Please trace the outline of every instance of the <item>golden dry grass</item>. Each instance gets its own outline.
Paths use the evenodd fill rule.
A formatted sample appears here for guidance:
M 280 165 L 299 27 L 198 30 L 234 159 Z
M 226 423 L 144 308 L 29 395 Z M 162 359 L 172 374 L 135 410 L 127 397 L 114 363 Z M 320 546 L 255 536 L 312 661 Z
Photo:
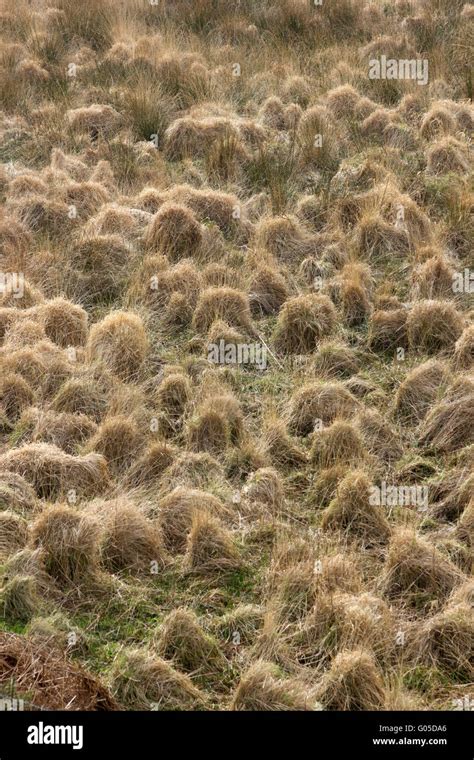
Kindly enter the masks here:
M 472 6 L 461 2 L 345 0 L 335 2 L 162 0 L 158 3 L 100 0 L 4 0 L 0 46 L 0 610 L 0 685 L 8 683 L 46 709 L 209 710 L 325 710 L 450 709 L 472 683 L 472 587 L 474 440 L 474 365 L 472 136 Z M 369 77 L 370 61 L 381 57 L 428 62 L 427 80 Z

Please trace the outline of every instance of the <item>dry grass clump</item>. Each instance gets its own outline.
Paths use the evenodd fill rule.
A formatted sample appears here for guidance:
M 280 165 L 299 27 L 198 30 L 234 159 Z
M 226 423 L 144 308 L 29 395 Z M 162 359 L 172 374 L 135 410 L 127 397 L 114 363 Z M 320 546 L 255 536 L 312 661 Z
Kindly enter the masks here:
M 312 252 L 315 246 L 315 239 L 305 231 L 297 218 L 292 216 L 276 216 L 262 219 L 257 226 L 255 234 L 255 244 L 257 249 L 265 251 L 272 255 L 279 264 L 285 264 L 289 266 L 300 263 L 305 257 Z
M 454 471 L 452 475 L 443 477 L 436 483 L 433 489 L 433 499 L 434 503 L 432 511 L 434 517 L 452 522 L 458 519 L 469 504 L 474 483 L 474 473 L 470 473 L 469 466 L 463 467 L 458 471 Z
M 57 394 L 62 384 L 66 387 L 67 381 L 74 375 L 74 364 L 68 357 L 68 352 L 64 352 L 48 340 L 44 340 L 34 346 L 35 352 L 46 366 L 42 384 L 43 397 L 49 400 Z
M 12 625 L 19 624 L 24 624 L 30 621 L 37 613 L 39 605 L 37 593 L 36 582 L 32 576 L 15 576 L 11 580 L 7 581 L 3 587 L 0 587 L 0 608 L 3 619 Z
M 157 653 L 165 659 L 170 661 L 184 672 L 198 674 L 205 677 L 218 676 L 225 665 L 225 660 L 217 642 L 212 636 L 203 629 L 196 614 L 187 608 L 180 608 L 173 611 L 167 616 L 159 630 L 156 647 Z
M 79 296 L 84 303 L 93 304 L 111 300 L 118 297 L 121 293 L 126 280 L 127 270 L 132 259 L 130 248 L 119 235 L 85 235 L 73 244 L 69 259 L 72 270 L 70 275 L 71 283 L 70 288 L 75 297 Z
M 157 709 L 163 711 L 199 710 L 206 707 L 206 696 L 192 682 L 188 676 L 175 670 L 171 664 L 162 659 L 137 649 L 123 649 L 117 656 L 113 664 L 111 672 L 111 690 L 121 705 L 128 709 L 137 710 Z
M 68 206 L 75 206 L 77 213 L 83 218 L 87 218 L 97 213 L 103 204 L 106 204 L 109 200 L 109 194 L 104 186 L 97 182 L 74 182 L 67 185 L 64 190 L 64 199 Z
M 146 256 L 137 274 L 137 282 L 129 290 L 129 298 L 137 304 L 144 301 L 151 309 L 162 310 L 175 294 L 184 297 L 185 311 L 195 306 L 202 284 L 201 274 L 196 268 L 193 262 L 183 260 L 169 269 L 166 258 L 161 255 Z
M 21 476 L 16 473 L 2 469 L 0 472 L 0 510 L 7 510 L 26 516 L 32 513 L 36 506 L 36 495 L 31 485 Z
M 455 672 L 456 678 L 468 683 L 472 682 L 474 675 L 474 620 L 472 610 L 472 604 L 461 602 L 457 604 L 449 604 L 446 608 L 422 623 L 418 626 L 412 648 L 412 654 L 427 665 L 442 669 L 450 678 Z
M 216 496 L 197 489 L 190 489 L 179 485 L 160 501 L 159 508 L 159 522 L 165 544 L 168 550 L 173 553 L 182 552 L 186 549 L 187 539 L 192 527 L 194 514 L 200 510 L 216 516 L 225 514 L 225 508 Z
M 249 436 L 242 439 L 237 446 L 229 451 L 227 455 L 225 464 L 227 477 L 236 481 L 248 477 L 252 478 L 254 473 L 261 468 L 265 468 L 271 463 L 260 440 L 258 441 Z
M 354 116 L 355 110 L 360 101 L 361 97 L 359 93 L 352 85 L 344 84 L 328 91 L 326 98 L 328 107 L 335 117 L 340 118 L 349 118 Z
M 362 646 L 373 654 L 379 662 L 387 662 L 393 650 L 395 639 L 394 620 L 390 609 L 382 599 L 367 592 L 355 595 L 336 590 L 334 594 L 319 593 L 312 608 L 293 637 L 292 645 L 297 653 L 298 662 L 318 668 L 336 655 L 338 651 L 356 648 Z
M 263 438 L 265 450 L 268 454 L 273 465 L 278 468 L 289 469 L 300 466 L 307 461 L 306 454 L 291 437 L 288 433 L 284 420 L 276 418 L 269 418 L 264 425 Z
M 388 127 L 393 126 L 392 115 L 389 111 L 384 108 L 377 108 L 366 117 L 362 122 L 360 126 L 360 130 L 363 137 L 381 138 L 385 134 Z
M 3 308 L 14 307 L 18 309 L 30 309 L 43 303 L 45 299 L 41 291 L 26 280 L 24 279 L 20 296 L 11 283 L 7 282 L 3 283 L 0 298 L 0 306 Z
M 299 104 L 302 108 L 306 108 L 311 97 L 311 87 L 307 78 L 299 75 L 292 75 L 287 78 L 284 84 L 282 92 L 283 97 L 289 102 Z
M 66 453 L 54 445 L 43 443 L 33 443 L 24 445 L 17 449 L 11 449 L 0 456 L 0 470 L 6 469 L 18 474 L 31 484 L 39 498 L 50 500 L 55 500 L 67 494 L 70 489 L 76 491 L 78 496 L 89 497 L 100 493 L 108 484 L 109 477 L 105 460 L 101 455 L 92 453 L 85 456 L 74 456 Z
M 220 341 L 224 341 L 224 348 L 226 351 L 229 345 L 237 346 L 240 344 L 245 343 L 245 340 L 241 333 L 231 327 L 225 322 L 222 320 L 216 320 L 211 326 L 207 336 L 208 346 L 213 345 L 220 346 Z
M 201 227 L 190 210 L 184 206 L 178 204 L 164 203 L 160 208 L 147 229 L 145 235 L 145 246 L 151 251 L 164 254 L 173 264 L 182 258 L 193 257 L 198 253 L 203 239 Z
M 9 329 L 11 325 L 15 324 L 18 316 L 17 310 L 12 307 L 5 308 L 1 307 L 0 310 L 0 338 L 4 339 L 5 335 Z
M 108 314 L 104 319 L 92 326 L 87 345 L 88 358 L 92 361 L 102 361 L 113 374 L 126 381 L 132 381 L 136 379 L 147 354 L 148 344 L 145 328 L 141 319 L 137 314 L 120 311 L 115 311 Z
M 361 539 L 365 545 L 386 543 L 390 537 L 391 529 L 381 506 L 372 503 L 371 494 L 371 481 L 363 471 L 354 470 L 349 472 L 339 485 L 334 498 L 324 512 L 322 518 L 321 525 L 323 529 L 334 529 L 346 532 L 350 535 Z
M 49 575 L 61 585 L 70 584 L 78 585 L 89 582 L 97 569 L 99 556 L 98 545 L 99 529 L 98 525 L 91 517 L 66 506 L 58 506 L 46 509 L 33 524 L 31 538 L 33 545 L 40 547 L 43 553 L 45 567 Z
M 300 161 L 303 166 L 313 166 L 323 168 L 336 168 L 341 151 L 346 146 L 343 134 L 332 117 L 331 112 L 321 106 L 317 105 L 306 110 L 299 120 L 297 133 L 300 150 Z
M 120 501 L 108 510 L 104 517 L 99 546 L 101 562 L 106 569 L 113 573 L 123 571 L 146 572 L 151 573 L 153 567 L 162 568 L 165 562 L 165 554 L 160 532 L 157 524 L 149 520 L 133 504 L 122 503 Z
M 203 451 L 217 456 L 225 451 L 231 442 L 230 429 L 228 421 L 220 411 L 213 408 L 211 404 L 199 410 L 194 417 L 189 420 L 187 427 L 187 432 L 189 447 L 194 451 Z
M 205 157 L 218 141 L 231 140 L 236 144 L 235 150 L 242 155 L 243 149 L 239 139 L 239 132 L 229 119 L 218 117 L 209 117 L 201 119 L 197 119 L 190 116 L 185 116 L 174 121 L 167 130 L 165 134 L 165 150 L 167 157 L 171 160 L 181 160 L 199 155 Z
M 30 621 L 26 630 L 28 636 L 36 639 L 41 643 L 48 641 L 50 645 L 59 650 L 84 654 L 87 652 L 87 638 L 80 628 L 73 627 L 70 620 L 67 615 L 60 611 L 49 614 L 42 614 L 40 610 L 40 614 L 36 614 Z
M 119 415 L 106 418 L 88 444 L 89 449 L 97 452 L 105 457 L 110 472 L 116 475 L 121 473 L 130 467 L 141 449 L 144 441 L 144 436 L 137 423 L 130 417 Z
M 190 208 L 201 222 L 213 222 L 226 237 L 234 237 L 237 242 L 246 243 L 250 232 L 245 213 L 245 209 L 237 196 L 232 194 L 207 188 L 203 189 L 196 189 L 188 185 L 175 185 L 169 193 L 169 200 L 182 204 Z
M 22 549 L 26 545 L 28 538 L 28 523 L 24 518 L 13 512 L 7 511 L 0 511 L 0 557 L 4 559 Z
M 356 425 L 362 437 L 364 445 L 370 453 L 376 456 L 385 462 L 390 463 L 396 462 L 403 455 L 404 449 L 399 435 L 394 431 L 381 413 L 375 409 L 363 409 L 358 415 L 356 419 Z
M 261 467 L 251 474 L 247 482 L 246 489 L 247 496 L 250 502 L 255 502 L 267 505 L 273 511 L 280 509 L 283 505 L 284 501 L 284 487 L 278 471 L 272 467 Z
M 466 327 L 456 342 L 454 349 L 453 362 L 455 369 L 460 370 L 470 370 L 474 364 L 474 325 Z
M 52 391 L 54 391 L 54 386 L 59 385 L 57 392 L 54 396 L 52 403 L 52 407 L 54 411 L 60 413 L 79 414 L 87 416 L 99 423 L 107 409 L 108 397 L 107 390 L 103 384 L 86 375 L 82 377 L 75 377 L 68 379 L 61 383 L 62 378 L 60 377 L 54 382 Z
M 223 264 L 216 262 L 211 262 L 205 266 L 202 273 L 205 284 L 213 287 L 232 286 L 232 284 L 240 283 L 240 273 L 237 269 L 233 269 Z
M 152 444 L 147 448 L 143 452 L 134 462 L 126 473 L 125 484 L 133 488 L 148 488 L 157 482 L 163 474 L 173 463 L 176 457 L 176 449 L 168 443 L 161 441 Z
M 179 428 L 184 414 L 188 405 L 192 398 L 192 390 L 190 380 L 183 374 L 177 373 L 173 373 L 164 378 L 157 391 L 157 401 L 164 416 L 163 424 L 165 429 L 165 434 L 174 434 Z
M 70 454 L 77 454 L 78 446 L 96 432 L 96 424 L 86 416 L 81 414 L 57 413 L 53 411 L 42 412 L 36 407 L 29 407 L 22 415 L 18 423 L 20 430 L 24 431 L 20 441 L 33 443 L 42 442 L 51 444 Z
M 121 121 L 120 116 L 111 105 L 95 104 L 91 105 L 69 110 L 66 114 L 66 118 L 72 130 L 88 132 L 90 136 L 94 138 L 99 134 L 106 136 L 111 136 L 118 128 Z
M 163 324 L 167 327 L 173 328 L 178 330 L 181 328 L 190 324 L 192 317 L 192 308 L 184 295 L 177 292 L 173 292 L 170 297 L 164 311 L 163 320 Z
M 334 659 L 328 671 L 322 678 L 316 692 L 317 697 L 325 710 L 368 711 L 379 711 L 384 709 L 386 698 L 386 693 L 381 673 L 372 655 L 362 649 L 341 651 Z
M 264 315 L 277 314 L 289 295 L 289 291 L 284 278 L 276 269 L 268 265 L 260 268 L 253 276 L 249 288 L 249 300 L 251 309 L 253 314 L 258 317 Z
M 381 582 L 381 589 L 387 597 L 399 600 L 419 608 L 429 602 L 447 597 L 461 580 L 461 573 L 435 546 L 419 536 L 412 530 L 403 528 L 396 531 L 393 535 L 388 550 Z
M 189 572 L 200 575 L 211 575 L 223 573 L 229 573 L 238 570 L 243 566 L 239 551 L 230 534 L 222 525 L 218 519 L 205 511 L 199 510 L 193 514 L 192 525 L 187 540 L 187 547 L 185 559 L 185 567 Z
M 460 397 L 448 398 L 436 405 L 426 417 L 421 428 L 419 441 L 420 445 L 431 449 L 439 453 L 453 452 L 472 443 L 474 439 L 474 392 L 471 385 Z
M 259 112 L 259 120 L 266 126 L 276 130 L 283 131 L 288 128 L 288 125 L 286 117 L 286 109 L 284 104 L 280 98 L 276 96 L 269 96 L 263 103 Z
M 368 345 L 373 351 L 382 352 L 394 352 L 399 348 L 408 348 L 408 343 L 407 326 L 408 312 L 404 309 L 395 309 L 387 311 L 377 310 L 371 315 L 369 327 L 368 340 Z
M 320 563 L 315 583 L 317 594 L 327 594 L 331 595 L 337 592 L 343 592 L 351 595 L 360 593 L 362 586 L 362 578 L 360 570 L 360 563 L 358 559 L 358 555 L 346 550 L 342 553 L 336 553 L 325 556 Z M 345 473 L 348 468 L 342 468 Z
M 372 283 L 372 277 L 370 269 L 367 265 L 358 262 L 346 264 L 338 275 L 328 284 L 328 288 L 335 303 L 340 305 L 344 321 L 348 327 L 356 327 L 362 325 L 366 320 L 371 311 Z
M 368 260 L 377 264 L 394 258 L 403 259 L 409 255 L 411 246 L 409 234 L 404 227 L 397 227 L 379 216 L 366 214 L 360 220 L 355 231 L 355 243 L 360 255 Z
M 453 281 L 454 269 L 445 255 L 437 255 L 425 261 L 421 264 L 413 269 L 412 276 L 412 282 L 413 292 L 417 299 L 447 299 L 453 297 Z
M 216 634 L 226 642 L 233 641 L 237 638 L 235 634 L 238 634 L 238 641 L 245 646 L 254 644 L 259 631 L 262 628 L 264 620 L 264 614 L 263 610 L 260 606 L 252 604 L 242 604 L 235 607 L 216 621 L 215 626 Z
M 28 319 L 26 315 L 12 320 L 5 331 L 4 340 L 4 347 L 7 349 L 13 349 L 28 346 L 32 346 L 46 338 L 44 328 L 38 322 L 33 319 Z
M 274 595 L 270 603 L 276 622 L 295 622 L 302 619 L 308 613 L 315 601 L 316 589 L 314 569 L 314 564 L 307 560 L 300 560 L 278 572 L 278 567 L 271 568 L 270 584 L 276 587 Z
M 47 366 L 41 355 L 32 347 L 25 346 L 11 352 L 8 348 L 3 354 L 0 349 L 0 355 L 2 358 L 2 367 L 7 373 L 11 372 L 22 376 L 29 385 L 35 390 L 39 389 L 43 384 L 44 379 L 47 372 Z
M 34 402 L 35 394 L 24 378 L 18 374 L 10 373 L 3 377 L 0 382 L 0 405 L 4 413 L 8 419 L 14 422 L 19 418 L 23 410 Z
M 395 397 L 395 413 L 402 419 L 409 422 L 416 422 L 422 419 L 440 395 L 444 387 L 449 383 L 450 375 L 448 367 L 439 360 L 432 359 L 419 365 L 409 372 L 398 388 Z
M 282 306 L 278 319 L 274 335 L 276 348 L 286 354 L 297 353 L 308 353 L 314 350 L 318 345 L 320 340 L 328 335 L 334 330 L 336 322 L 336 313 L 334 305 L 328 297 L 323 295 L 302 295 L 288 299 Z
M 326 383 L 309 383 L 305 385 L 296 392 L 290 401 L 288 426 L 290 432 L 303 437 L 313 432 L 316 426 L 331 424 L 336 418 L 347 419 L 357 410 L 358 403 L 355 397 L 346 389 L 342 383 L 334 382 Z
M 441 136 L 455 133 L 456 129 L 456 123 L 455 119 L 447 109 L 441 105 L 434 105 L 424 116 L 420 126 L 420 134 L 426 139 L 431 140 Z
M 63 298 L 57 298 L 42 305 L 39 312 L 39 316 L 44 328 L 46 336 L 52 341 L 61 347 L 76 346 L 84 345 L 87 339 L 88 329 L 88 316 L 86 311 L 79 306 L 70 302 Z
M 18 198 L 24 195 L 38 195 L 43 193 L 47 194 L 47 187 L 44 181 L 39 177 L 32 173 L 26 172 L 11 179 L 8 184 L 8 196 L 11 198 Z
M 208 394 L 202 403 L 198 406 L 198 414 L 204 413 L 212 411 L 219 415 L 224 420 L 228 430 L 229 439 L 232 444 L 238 444 L 241 440 L 244 433 L 244 419 L 240 404 L 233 394 L 225 391 L 219 393 L 219 389 L 216 389 L 215 395 Z
M 321 343 L 314 360 L 314 366 L 316 373 L 329 378 L 346 378 L 356 374 L 359 369 L 359 362 L 353 349 L 343 343 L 335 341 L 328 340 Z
M 315 504 L 319 507 L 327 507 L 333 498 L 338 485 L 345 476 L 347 472 L 347 466 L 339 464 L 332 467 L 320 470 L 314 483 L 314 494 L 313 499 Z
M 132 240 L 140 235 L 140 230 L 139 223 L 148 221 L 148 213 L 137 211 L 132 212 L 128 208 L 119 206 L 115 203 L 111 203 L 103 205 L 98 213 L 93 217 L 89 221 L 83 228 L 84 234 L 99 235 L 115 234 L 122 237 L 126 240 Z
M 469 171 L 469 164 L 465 154 L 465 145 L 451 136 L 441 139 L 431 145 L 427 152 L 427 171 L 435 175 L 444 175 L 448 173 L 463 174 Z
M 75 222 L 68 217 L 69 208 L 64 202 L 39 196 L 32 195 L 20 200 L 14 201 L 14 211 L 24 226 L 33 233 L 57 238 L 62 235 L 65 235 L 73 229 Z
M 231 326 L 251 334 L 253 333 L 249 303 L 247 297 L 241 292 L 229 287 L 222 287 L 216 288 L 212 287 L 204 290 L 199 297 L 193 317 L 193 325 L 197 331 L 204 333 L 208 332 L 213 322 L 220 319 L 224 321 Z
M 312 440 L 311 455 L 311 461 L 319 468 L 327 468 L 339 464 L 353 464 L 365 458 L 365 448 L 362 439 L 357 431 L 352 424 L 347 422 L 337 420 L 328 427 L 314 432 Z
M 458 312 L 453 304 L 447 301 L 425 300 L 414 303 L 408 314 L 407 323 L 408 340 L 410 347 L 421 352 L 432 354 L 447 350 L 451 351 L 463 330 L 463 316 Z
M 179 486 L 201 489 L 214 485 L 218 482 L 222 482 L 223 472 L 221 464 L 213 457 L 209 454 L 204 452 L 195 452 L 185 451 L 178 454 L 175 459 L 167 469 L 163 478 L 163 483 L 167 492 Z
M 79 664 L 69 660 L 65 653 L 52 647 L 50 641 L 39 642 L 38 638 L 33 638 L 11 633 L 0 633 L 0 685 L 7 689 L 7 684 L 14 683 L 19 693 L 28 694 L 32 704 L 41 709 L 52 710 L 79 710 L 106 711 L 118 709 L 118 705 L 102 682 Z
M 284 678 L 277 667 L 273 664 L 264 661 L 258 660 L 244 673 L 233 695 L 230 709 L 236 711 L 298 711 L 319 710 L 320 708 L 313 695 L 304 684 L 293 678 Z

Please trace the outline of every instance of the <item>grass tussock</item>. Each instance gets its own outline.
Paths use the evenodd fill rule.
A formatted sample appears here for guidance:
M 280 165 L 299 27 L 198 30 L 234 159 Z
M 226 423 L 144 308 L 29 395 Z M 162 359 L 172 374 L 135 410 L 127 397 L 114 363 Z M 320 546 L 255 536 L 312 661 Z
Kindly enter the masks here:
M 270 663 L 258 660 L 243 676 L 233 696 L 231 709 L 238 711 L 299 711 L 316 710 L 320 708 L 314 697 L 308 695 L 303 685 L 296 680 L 282 678 L 275 666 Z
M 204 694 L 193 684 L 189 677 L 173 668 L 171 664 L 160 658 L 142 652 L 136 649 L 121 651 L 113 664 L 112 675 L 112 691 L 119 703 L 129 709 L 150 710 L 157 704 L 159 710 L 186 710 L 201 709 L 205 707 L 206 701 Z
M 103 361 L 113 374 L 126 381 L 136 378 L 147 352 L 148 344 L 146 333 L 142 321 L 139 316 L 135 314 L 118 311 L 110 314 L 100 322 L 93 325 L 90 331 L 87 348 L 91 361 Z
M 317 347 L 321 339 L 331 334 L 334 328 L 336 317 L 334 306 L 327 296 L 311 295 L 292 297 L 284 303 L 279 315 L 274 337 L 275 344 L 278 350 L 286 354 L 309 353 Z
M 34 545 L 42 549 L 45 567 L 49 575 L 60 584 L 84 584 L 90 581 L 98 562 L 98 526 L 93 520 L 69 507 L 63 506 L 58 506 L 48 509 L 38 517 L 33 526 L 31 539 Z
M 323 678 L 317 690 L 318 699 L 326 710 L 348 710 L 352 711 L 383 710 L 385 703 L 386 695 L 381 675 L 372 657 L 362 649 L 342 651 L 335 657 L 328 672 Z
M 421 606 L 434 599 L 446 597 L 460 581 L 462 576 L 455 566 L 438 551 L 434 545 L 419 537 L 412 531 L 408 529 L 400 529 L 392 538 L 389 548 L 381 581 L 384 592 L 389 598 L 398 598 L 417 606 Z
M 322 524 L 323 528 L 340 530 L 353 537 L 361 539 L 366 544 L 384 544 L 388 541 L 391 532 L 389 524 L 383 508 L 373 503 L 371 499 L 370 481 L 365 473 L 357 470 L 349 473 L 338 486 L 335 496 L 323 514 Z
M 66 495 L 69 490 L 75 490 L 78 496 L 91 497 L 101 492 L 107 485 L 109 477 L 106 462 L 101 455 L 93 453 L 82 456 L 76 456 L 66 453 L 54 445 L 43 443 L 32 443 L 11 450 L 0 457 L 0 468 L 10 470 L 25 479 L 34 489 L 39 498 L 50 500 L 56 500 Z

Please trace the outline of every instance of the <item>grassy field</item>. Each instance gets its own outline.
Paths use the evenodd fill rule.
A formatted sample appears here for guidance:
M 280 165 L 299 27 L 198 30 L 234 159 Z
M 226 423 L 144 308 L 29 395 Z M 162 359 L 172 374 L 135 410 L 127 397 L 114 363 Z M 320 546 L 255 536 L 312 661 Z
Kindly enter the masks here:
M 75 710 L 474 710 L 474 271 L 472 51 L 474 42 L 474 6 L 455 0 L 238 0 L 3 0 L 0 60 L 0 696 L 20 697 L 39 707 Z

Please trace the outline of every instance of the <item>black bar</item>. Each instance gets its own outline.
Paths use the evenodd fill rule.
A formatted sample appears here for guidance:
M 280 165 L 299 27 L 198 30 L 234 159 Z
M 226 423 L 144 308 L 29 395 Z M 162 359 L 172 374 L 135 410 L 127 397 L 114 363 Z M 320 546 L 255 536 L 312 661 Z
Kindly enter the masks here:
M 350 755 L 365 757 L 449 758 L 455 760 L 473 760 L 473 717 L 470 711 L 436 712 L 349 712 L 263 713 L 199 712 L 175 713 L 165 712 L 107 713 L 59 712 L 55 711 L 31 712 L 0 712 L 0 760 L 16 760 L 23 757 L 102 757 L 106 760 L 120 758 L 164 757 L 172 753 L 180 756 L 185 751 L 224 758 L 239 753 L 253 754 L 274 751 L 305 752 L 316 758 Z M 28 739 L 50 738 L 49 726 L 82 727 L 82 747 L 74 750 L 71 744 L 29 744 Z M 63 736 L 80 745 L 80 734 L 65 731 Z M 62 733 L 54 734 L 54 738 L 61 740 Z M 40 723 L 44 730 L 39 733 Z

